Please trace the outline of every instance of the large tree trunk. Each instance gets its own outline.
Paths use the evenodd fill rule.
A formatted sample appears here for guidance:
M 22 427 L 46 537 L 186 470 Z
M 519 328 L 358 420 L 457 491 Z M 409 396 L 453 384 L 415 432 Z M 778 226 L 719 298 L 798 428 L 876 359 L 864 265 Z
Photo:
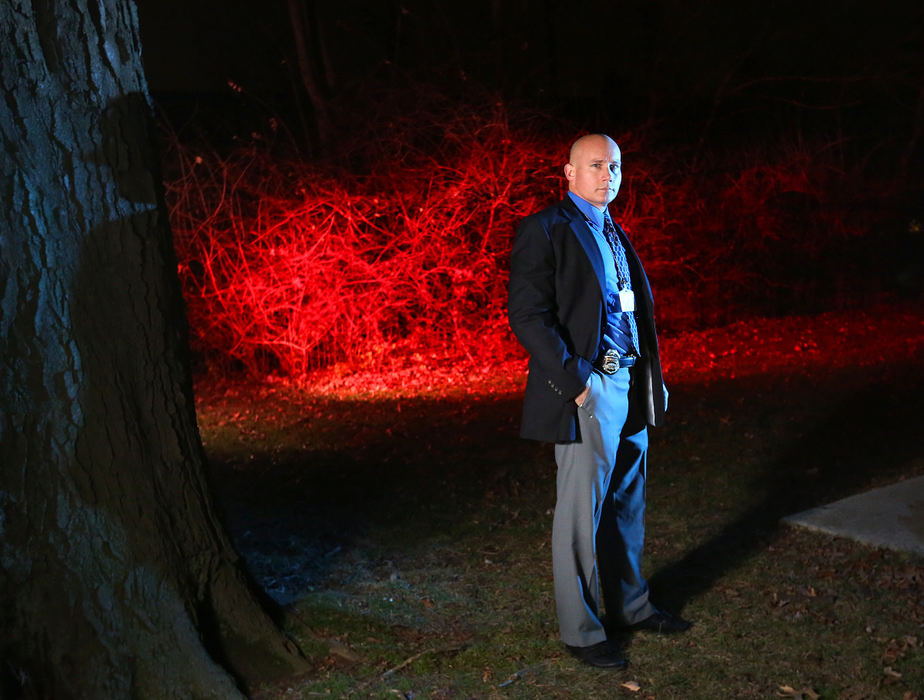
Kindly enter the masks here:
M 255 681 L 301 668 L 300 656 L 255 601 L 235 554 L 218 521 L 205 483 L 204 460 L 195 420 L 187 358 L 183 308 L 150 134 L 150 115 L 134 4 L 125 0 L 8 0 L 0 5 L 0 69 L 4 98 L 0 105 L 0 583 L 0 663 L 9 693 L 11 678 L 37 696 L 59 698 L 235 697 Z

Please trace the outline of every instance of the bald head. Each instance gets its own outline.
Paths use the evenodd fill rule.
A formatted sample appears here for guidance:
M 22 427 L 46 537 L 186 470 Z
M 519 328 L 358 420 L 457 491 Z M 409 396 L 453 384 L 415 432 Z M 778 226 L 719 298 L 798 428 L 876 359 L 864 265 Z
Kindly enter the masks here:
M 616 152 L 619 153 L 619 148 L 615 141 L 607 135 L 598 133 L 596 134 L 588 134 L 579 138 L 572 144 L 569 155 L 569 162 L 574 164 L 576 158 L 580 158 L 584 149 L 589 148 L 600 147 L 615 148 Z
M 614 140 L 603 134 L 588 134 L 575 141 L 570 150 L 569 161 L 564 167 L 565 176 L 568 181 L 570 191 L 599 209 L 604 209 L 617 195 L 622 178 L 620 149 Z

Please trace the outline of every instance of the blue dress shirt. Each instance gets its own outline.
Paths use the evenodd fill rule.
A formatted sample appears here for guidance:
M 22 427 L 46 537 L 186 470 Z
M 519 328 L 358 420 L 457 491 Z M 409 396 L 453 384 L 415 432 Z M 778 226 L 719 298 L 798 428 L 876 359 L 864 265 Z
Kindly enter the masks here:
M 604 264 L 606 283 L 607 326 L 603 335 L 603 350 L 616 349 L 621 355 L 638 352 L 633 346 L 631 331 L 627 315 L 635 312 L 623 312 L 619 310 L 618 295 L 619 289 L 617 272 L 613 252 L 603 232 L 604 218 L 609 213 L 601 210 L 569 190 L 568 195 L 583 215 L 599 247 Z

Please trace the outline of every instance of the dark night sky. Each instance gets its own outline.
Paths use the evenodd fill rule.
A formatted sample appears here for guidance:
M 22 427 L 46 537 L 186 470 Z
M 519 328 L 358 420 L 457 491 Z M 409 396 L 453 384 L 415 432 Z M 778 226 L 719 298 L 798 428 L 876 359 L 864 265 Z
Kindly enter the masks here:
M 795 0 L 694 3 L 683 0 L 574 1 L 532 0 L 453 2 L 446 0 L 342 0 L 336 3 L 316 2 L 312 27 L 323 40 L 334 96 L 355 112 L 362 112 L 369 88 L 425 81 L 450 95 L 464 96 L 476 87 L 572 116 L 590 111 L 621 128 L 649 120 L 667 122 L 682 133 L 684 122 L 700 122 L 712 115 L 723 129 L 811 128 L 852 130 L 872 139 L 910 133 L 922 121 L 921 91 L 924 84 L 924 3 L 916 1 L 859 2 L 855 0 L 809 2 Z M 297 92 L 293 45 L 286 5 L 282 0 L 264 3 L 211 0 L 139 0 L 145 64 L 152 92 L 158 97 L 230 96 L 229 79 L 242 87 L 251 105 L 285 117 Z

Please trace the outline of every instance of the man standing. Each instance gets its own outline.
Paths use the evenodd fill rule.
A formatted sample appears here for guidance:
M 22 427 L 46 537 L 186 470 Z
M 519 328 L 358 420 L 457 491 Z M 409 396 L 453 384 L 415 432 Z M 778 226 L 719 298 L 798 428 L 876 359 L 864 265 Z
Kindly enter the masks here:
M 511 258 L 508 311 L 511 328 L 530 356 L 521 433 L 526 438 L 556 443 L 557 493 L 552 542 L 555 596 L 561 636 L 569 652 L 584 662 L 597 667 L 622 668 L 628 664 L 618 647 L 608 640 L 601 616 L 601 592 L 609 626 L 668 633 L 686 630 L 690 623 L 655 608 L 649 601 L 649 586 L 640 572 L 644 533 L 647 425 L 660 425 L 666 409 L 667 393 L 662 380 L 650 287 L 642 265 L 621 228 L 613 224 L 606 206 L 617 196 L 622 177 L 620 148 L 608 135 L 590 134 L 574 142 L 564 172 L 570 190 L 563 201 L 523 220 L 518 229 Z

